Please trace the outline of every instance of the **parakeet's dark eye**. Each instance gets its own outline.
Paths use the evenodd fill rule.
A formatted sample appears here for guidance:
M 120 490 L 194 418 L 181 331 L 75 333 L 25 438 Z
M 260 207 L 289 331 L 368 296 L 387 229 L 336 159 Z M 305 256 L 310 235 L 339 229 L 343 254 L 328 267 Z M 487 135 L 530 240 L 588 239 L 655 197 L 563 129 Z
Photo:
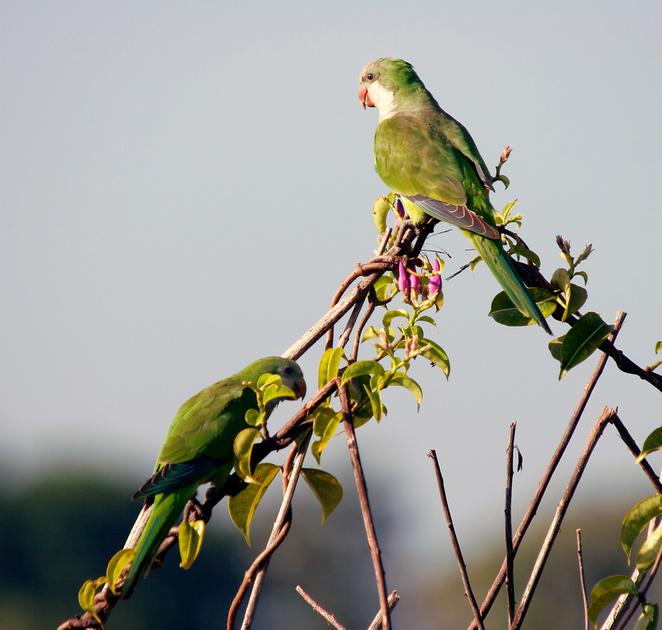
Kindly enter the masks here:
M 293 369 L 290 367 L 285 367 L 283 371 L 283 374 L 286 376 L 291 376 L 293 373 Z
M 366 78 L 368 81 L 372 81 L 374 78 L 374 74 L 372 73 L 367 73 Z

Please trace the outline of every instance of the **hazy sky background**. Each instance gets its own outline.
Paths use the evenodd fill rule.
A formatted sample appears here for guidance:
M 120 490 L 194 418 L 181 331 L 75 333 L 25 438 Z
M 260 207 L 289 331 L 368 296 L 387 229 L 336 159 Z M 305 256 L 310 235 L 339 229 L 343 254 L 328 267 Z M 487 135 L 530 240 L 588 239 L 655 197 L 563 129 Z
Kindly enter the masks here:
M 589 242 L 596 250 L 582 268 L 589 273 L 589 306 L 611 323 L 619 309 L 629 313 L 617 345 L 642 366 L 655 362 L 654 343 L 661 339 L 659 174 L 662 167 L 660 3 L 655 1 L 443 2 L 18 2 L 0 3 L 2 352 L 0 459 L 27 475 L 38 475 L 54 463 L 107 467 L 139 484 L 148 474 L 175 411 L 189 396 L 259 357 L 283 352 L 325 313 L 333 292 L 358 262 L 369 259 L 377 242 L 371 214 L 373 199 L 387 191 L 372 167 L 372 140 L 378 113 L 362 110 L 357 99 L 359 70 L 379 56 L 399 56 L 411 62 L 442 106 L 468 127 L 488 165 L 495 166 L 503 144 L 515 148 L 505 170 L 513 185 L 492 196 L 496 208 L 515 198 L 525 218 L 523 237 L 541 255 L 548 278 L 561 261 L 553 237 L 562 233 L 577 253 Z M 500 538 L 508 424 L 516 420 L 525 470 L 515 478 L 517 515 L 528 501 L 596 362 L 594 357 L 558 382 L 558 366 L 547 350 L 548 337 L 538 328 L 505 329 L 486 316 L 498 286 L 484 266 L 445 283 L 446 304 L 438 317 L 438 343 L 451 355 L 451 381 L 422 362 L 411 373 L 425 388 L 420 414 L 406 392 L 387 393 L 388 418 L 358 431 L 367 477 L 389 485 L 403 542 L 416 552 L 448 554 L 431 465 L 425 455 L 433 447 L 439 454 L 459 532 L 488 539 Z M 659 392 L 609 365 L 587 413 L 548 507 L 553 506 L 589 430 L 604 405 L 615 406 L 639 443 L 661 421 Z M 589 468 L 582 500 L 605 500 L 639 478 L 623 445 L 608 431 Z M 449 275 L 472 257 L 467 239 L 456 231 L 434 237 L 430 243 L 451 253 Z M 341 437 L 330 448 L 323 466 L 340 477 L 350 464 Z M 317 345 L 301 361 L 312 391 L 322 347 Z M 624 512 L 650 488 L 639 481 L 636 492 L 623 502 Z M 281 406 L 275 422 L 287 418 L 294 405 Z M 555 321 L 555 335 L 567 330 Z

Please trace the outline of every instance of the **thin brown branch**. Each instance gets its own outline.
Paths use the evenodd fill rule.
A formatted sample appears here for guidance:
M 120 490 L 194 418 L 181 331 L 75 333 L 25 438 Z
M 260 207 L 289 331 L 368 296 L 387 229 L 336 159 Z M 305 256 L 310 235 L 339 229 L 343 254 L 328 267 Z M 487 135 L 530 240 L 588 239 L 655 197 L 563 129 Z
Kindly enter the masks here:
M 395 241 L 386 255 L 379 256 L 363 266 L 359 265 L 343 283 L 334 296 L 332 306 L 326 314 L 282 355 L 287 358 L 297 359 L 336 324 L 356 303 L 362 301 L 370 288 L 385 272 L 396 266 L 400 256 L 408 252 L 409 245 L 416 235 L 416 231 L 411 228 L 401 228 L 396 236 Z M 363 271 L 369 265 L 376 265 L 375 270 L 368 275 L 341 299 L 338 299 L 358 277 L 363 275 Z M 413 249 L 423 247 L 420 235 Z M 431 229 L 418 233 L 427 237 Z
M 471 607 L 477 627 L 482 630 L 484 629 L 482 618 L 470 584 L 467 571 L 466 566 L 457 537 L 451 515 L 443 480 L 443 478 L 435 450 L 431 449 L 427 456 L 432 459 L 439 490 L 442 505 L 451 541 L 458 564 L 466 595 Z
M 638 599 L 642 606 L 646 599 L 646 595 L 656 576 L 662 559 L 662 548 L 660 548 L 653 564 L 646 576 L 647 578 L 645 586 L 638 592 Z M 633 607 L 627 615 L 625 615 L 617 630 L 625 630 L 629 622 L 637 611 L 637 607 Z M 634 596 L 630 595 L 628 599 L 624 602 L 624 606 L 619 610 L 624 615 Z M 619 606 L 619 602 L 618 600 L 614 607 L 615 608 Z M 618 616 L 614 619 L 614 623 L 618 622 Z
M 633 601 L 638 597 L 629 593 L 623 593 L 615 602 L 607 618 L 603 624 L 600 630 L 611 630 L 620 623 L 619 628 L 625 628 L 634 613 L 635 608 L 627 615 L 628 611 Z M 659 567 L 660 555 L 662 552 L 662 547 L 658 552 L 655 562 L 651 570 L 652 578 L 648 580 L 647 585 L 639 592 L 639 600 L 643 599 L 655 576 Z M 646 573 L 640 573 L 636 566 L 630 578 L 637 585 L 644 580 Z M 656 528 L 656 519 L 652 519 L 648 525 L 648 536 L 650 536 Z
M 535 494 L 513 537 L 513 552 L 517 553 L 519 546 L 535 515 L 553 475 L 565 451 L 606 364 L 608 357 L 603 352 L 598 361 L 596 367 L 583 392 L 561 440 L 548 465 L 540 481 Z M 507 561 L 505 557 L 502 565 L 489 590 L 480 608 L 482 618 L 485 618 L 496 598 L 504 582 L 507 569 Z M 611 342 L 615 339 L 626 316 L 626 313 L 619 312 L 614 323 L 614 329 L 610 337 Z M 477 626 L 472 622 L 468 629 L 473 629 Z
M 625 426 L 617 416 L 612 422 L 619 434 L 621 438 L 635 458 L 639 456 L 641 452 L 638 446 Z M 639 463 L 642 469 L 658 493 L 662 493 L 662 484 L 659 478 L 646 459 L 644 459 Z
M 361 340 L 363 330 L 376 307 L 375 303 L 371 301 L 364 315 L 356 329 L 350 358 L 350 362 L 353 362 L 357 360 L 359 347 Z
M 320 605 L 307 593 L 304 590 L 301 586 L 296 586 L 296 590 L 309 605 L 331 625 L 338 630 L 346 630 L 345 627 L 338 622 L 334 615 L 327 611 Z
M 625 373 L 635 375 L 647 382 L 657 389 L 662 392 L 662 375 L 645 368 L 642 368 L 629 358 L 620 350 L 615 347 L 612 342 L 608 340 L 602 343 L 598 348 L 612 358 L 619 369 Z
M 514 555 L 512 535 L 512 485 L 514 470 L 513 466 L 514 444 L 516 426 L 516 422 L 510 424 L 509 441 L 507 451 L 506 490 L 505 495 L 505 507 L 504 511 L 505 519 L 506 565 L 506 578 L 508 621 L 509 626 L 512 622 L 515 611 L 514 568 Z
M 259 565 L 256 565 L 254 576 L 250 581 L 254 583 L 242 623 L 241 630 L 248 630 L 251 626 L 271 556 L 282 542 L 289 529 L 291 522 L 291 505 L 312 433 L 310 429 L 298 445 L 293 446 L 292 450 L 296 452 L 289 476 L 286 469 L 284 473 L 287 477 L 284 496 L 269 539 L 261 556 Z M 230 626 L 230 617 L 228 617 L 228 630 L 232 630 L 234 624 Z
M 389 611 L 384 568 L 381 559 L 381 554 L 372 517 L 365 478 L 360 458 L 353 422 L 347 386 L 339 386 L 339 393 L 343 417 L 344 429 L 358 493 L 366 535 L 373 563 L 377 586 L 381 612 L 383 620 L 382 625 L 385 630 L 391 630 L 390 612 Z
M 571 479 L 558 506 L 525 588 L 513 620 L 510 626 L 511 630 L 516 630 L 520 628 L 525 616 L 556 537 L 560 531 L 561 525 L 573 496 L 592 453 L 606 426 L 616 414 L 613 409 L 605 408 L 593 428 L 590 434 Z
M 352 334 L 356 322 L 364 304 L 361 302 L 357 302 L 348 319 L 343 333 L 339 337 L 337 346 L 344 348 Z M 328 338 L 326 346 L 326 349 L 333 347 L 332 340 Z M 328 332 L 331 333 L 332 329 Z M 373 311 L 369 311 L 370 314 Z M 329 335 L 330 338 L 333 335 Z
M 589 630 L 588 605 L 588 596 L 586 586 L 584 566 L 583 553 L 581 535 L 581 529 L 577 528 L 576 531 L 577 551 L 581 593 L 582 595 L 584 618 L 584 630 Z
M 381 610 L 380 610 L 375 617 L 369 626 L 367 630 L 378 630 L 384 626 L 382 624 L 383 620 L 383 616 Z M 388 598 L 388 606 L 389 612 L 392 612 L 395 607 L 400 599 L 397 591 L 393 591 Z

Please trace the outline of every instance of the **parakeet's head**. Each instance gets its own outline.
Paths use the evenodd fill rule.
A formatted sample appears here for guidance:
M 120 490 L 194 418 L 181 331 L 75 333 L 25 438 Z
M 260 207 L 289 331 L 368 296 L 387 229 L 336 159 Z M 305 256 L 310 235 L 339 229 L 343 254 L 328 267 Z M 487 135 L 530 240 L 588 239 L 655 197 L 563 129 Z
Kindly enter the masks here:
M 381 120 L 393 108 L 396 98 L 404 96 L 424 87 L 421 81 L 410 63 L 397 58 L 381 58 L 368 63 L 361 71 L 360 78 L 359 99 L 363 107 L 376 107 L 379 111 Z
M 255 383 L 263 373 L 280 375 L 283 384 L 294 392 L 297 397 L 302 399 L 306 393 L 306 384 L 304 379 L 302 370 L 295 361 L 281 357 L 267 357 L 254 362 L 241 372 L 245 379 Z

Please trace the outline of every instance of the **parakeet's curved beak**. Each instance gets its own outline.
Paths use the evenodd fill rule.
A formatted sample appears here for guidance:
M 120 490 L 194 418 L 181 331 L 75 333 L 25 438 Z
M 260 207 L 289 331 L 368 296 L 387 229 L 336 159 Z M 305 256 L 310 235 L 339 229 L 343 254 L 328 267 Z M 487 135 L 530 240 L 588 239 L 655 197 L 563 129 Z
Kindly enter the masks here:
M 302 399 L 305 397 L 307 389 L 305 381 L 303 377 L 301 377 L 294 383 L 293 390 L 296 395 L 297 399 Z
M 374 103 L 371 100 L 368 94 L 368 91 L 366 87 L 362 85 L 360 85 L 358 93 L 359 100 L 361 104 L 364 109 L 368 106 L 369 107 L 374 107 Z

